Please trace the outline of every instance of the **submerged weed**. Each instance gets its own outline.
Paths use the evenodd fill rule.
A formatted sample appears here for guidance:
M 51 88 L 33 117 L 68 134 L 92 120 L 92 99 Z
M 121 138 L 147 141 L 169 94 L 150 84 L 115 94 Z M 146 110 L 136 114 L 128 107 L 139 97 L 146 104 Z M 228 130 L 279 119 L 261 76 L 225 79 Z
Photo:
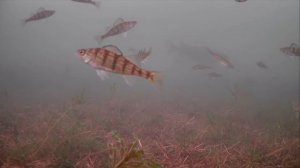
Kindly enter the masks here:
M 175 138 L 177 142 L 183 146 L 186 146 L 195 142 L 197 137 L 197 130 L 193 128 L 188 128 L 184 127 L 176 131 Z
M 111 133 L 109 139 L 110 139 L 108 144 L 110 163 L 110 167 L 113 168 L 162 168 L 159 164 L 152 160 L 148 159 L 146 159 L 144 152 L 142 148 L 142 145 L 140 140 L 136 138 L 134 141 L 128 144 L 125 143 L 124 140 L 114 133 Z

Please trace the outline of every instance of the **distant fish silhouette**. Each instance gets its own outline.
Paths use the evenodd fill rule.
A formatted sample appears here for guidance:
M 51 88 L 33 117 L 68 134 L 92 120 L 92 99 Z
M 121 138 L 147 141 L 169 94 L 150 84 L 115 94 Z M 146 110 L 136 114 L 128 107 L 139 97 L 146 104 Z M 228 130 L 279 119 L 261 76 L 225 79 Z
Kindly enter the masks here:
M 286 55 L 293 56 L 300 56 L 300 48 L 297 44 L 293 43 L 288 47 L 280 48 L 280 51 L 286 54 Z
M 121 18 L 117 19 L 113 25 L 113 27 L 108 30 L 105 34 L 100 36 L 96 36 L 96 39 L 99 45 L 101 43 L 103 39 L 113 36 L 123 33 L 124 33 L 124 36 L 127 37 L 127 31 L 128 31 L 134 27 L 137 23 L 136 21 L 124 21 L 124 19 Z
M 208 73 L 208 77 L 209 76 L 213 78 L 219 78 L 223 76 L 221 74 L 214 72 L 210 72 L 212 73 Z
M 97 7 L 98 9 L 100 7 L 101 3 L 102 2 L 98 2 L 90 0 L 73 0 L 71 1 L 77 2 L 91 4 Z
M 230 60 L 226 58 L 220 54 L 215 52 L 210 49 L 206 47 L 207 51 L 221 64 L 229 68 L 233 68 L 234 67 L 233 64 L 229 61 Z
M 256 65 L 261 68 L 266 69 L 270 68 L 262 61 L 258 61 L 257 63 L 256 61 Z
M 248 0 L 234 0 L 237 2 L 246 2 Z
M 211 69 L 211 67 L 209 66 L 198 64 L 199 65 L 195 65 L 191 68 L 194 70 L 198 70 Z
M 203 54 L 202 53 L 201 47 L 192 46 L 185 43 L 186 42 L 180 41 L 181 42 L 177 45 L 176 45 L 173 43 L 169 41 L 167 41 L 166 44 L 169 51 L 170 52 L 177 52 L 179 55 L 184 56 L 195 57 L 199 57 Z
M 41 8 L 38 9 L 37 12 L 30 17 L 24 20 L 23 25 L 24 25 L 29 22 L 32 21 L 40 20 L 43 19 L 47 18 L 51 16 L 55 13 L 55 10 L 47 10 L 41 7 Z

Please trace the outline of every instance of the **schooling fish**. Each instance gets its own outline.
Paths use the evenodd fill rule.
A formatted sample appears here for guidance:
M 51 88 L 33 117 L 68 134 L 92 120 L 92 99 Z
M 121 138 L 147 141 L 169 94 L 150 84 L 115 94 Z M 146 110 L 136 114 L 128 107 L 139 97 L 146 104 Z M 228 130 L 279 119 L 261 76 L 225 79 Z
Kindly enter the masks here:
M 208 48 L 206 48 L 209 53 L 221 64 L 227 67 L 232 68 L 234 67 L 232 63 L 227 59 L 223 56 L 215 52 Z
M 208 76 L 215 78 L 223 77 L 222 76 L 222 75 L 218 73 L 214 72 L 210 72 L 212 73 L 208 73 Z
M 167 47 L 170 52 L 176 52 L 180 55 L 184 56 L 188 56 L 189 58 L 193 58 L 194 60 L 198 60 L 199 56 L 203 55 L 201 47 L 193 46 L 189 45 L 182 41 L 177 45 L 176 45 L 169 41 L 166 42 Z
M 119 34 L 124 33 L 125 38 L 127 35 L 127 31 L 128 31 L 134 27 L 137 23 L 136 21 L 125 21 L 121 18 L 118 19 L 114 22 L 113 27 L 108 30 L 105 34 L 100 36 L 96 36 L 96 41 L 97 39 L 98 43 L 101 43 L 103 39 L 108 38 L 106 37 L 114 36 Z
M 120 49 L 113 45 L 108 45 L 101 48 L 89 48 L 81 49 L 77 50 L 77 53 L 83 61 L 91 66 L 95 69 L 96 69 L 97 75 L 103 80 L 108 77 L 107 71 L 108 72 L 110 72 L 118 74 L 124 75 L 125 82 L 129 85 L 131 85 L 126 76 L 135 76 L 142 77 L 159 86 L 163 83 L 158 72 L 154 71 L 149 71 L 142 68 L 125 56 L 123 54 Z
M 211 69 L 211 67 L 209 66 L 198 64 L 199 65 L 195 65 L 191 68 L 194 70 L 198 70 Z
M 256 62 L 256 65 L 261 68 L 266 69 L 268 69 L 268 67 L 263 61 L 260 61 Z
M 290 56 L 300 56 L 300 48 L 297 44 L 293 43 L 288 47 L 285 47 L 280 49 L 280 51 Z
M 91 4 L 97 7 L 98 8 L 99 8 L 101 3 L 99 2 L 94 1 L 90 0 L 73 0 L 71 1 L 77 2 Z
M 41 7 L 41 8 L 38 9 L 37 12 L 30 17 L 24 20 L 23 24 L 25 25 L 27 22 L 34 21 L 47 18 L 51 16 L 55 13 L 55 10 L 47 10 Z

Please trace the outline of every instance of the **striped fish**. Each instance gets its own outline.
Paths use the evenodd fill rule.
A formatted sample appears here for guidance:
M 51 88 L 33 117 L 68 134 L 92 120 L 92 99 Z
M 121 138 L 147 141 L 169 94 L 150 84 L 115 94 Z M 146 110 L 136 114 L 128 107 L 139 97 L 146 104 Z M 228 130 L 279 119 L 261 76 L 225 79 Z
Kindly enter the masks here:
M 113 25 L 113 27 L 108 30 L 105 34 L 100 36 L 96 36 L 96 41 L 97 39 L 98 43 L 100 43 L 106 38 L 117 35 L 123 33 L 124 33 L 125 38 L 127 36 L 126 32 L 133 28 L 136 24 L 138 22 L 134 21 L 125 21 L 121 18 L 120 18 L 118 19 L 117 19 Z
M 100 2 L 98 2 L 90 0 L 73 0 L 71 1 L 77 2 L 89 4 L 91 4 L 97 7 L 98 9 L 100 6 Z
M 47 10 L 41 7 L 41 8 L 38 9 L 37 12 L 30 17 L 24 20 L 23 24 L 24 26 L 27 22 L 34 21 L 47 18 L 51 16 L 55 13 L 55 10 Z
M 298 44 L 292 43 L 289 47 L 285 47 L 280 49 L 280 51 L 290 56 L 300 56 L 300 47 L 298 46 L 296 45 Z
M 119 74 L 124 75 L 123 77 L 128 85 L 131 85 L 126 76 L 135 76 L 142 77 L 150 81 L 151 83 L 158 84 L 158 86 L 162 84 L 159 73 L 155 71 L 149 71 L 142 68 L 128 58 L 124 56 L 122 52 L 115 46 L 111 45 L 108 45 L 101 48 L 91 48 L 81 49 L 77 50 L 77 53 L 82 60 L 86 63 L 93 67 L 96 71 L 98 76 L 103 80 L 107 78 L 108 78 L 108 76 L 107 72 L 110 72 Z

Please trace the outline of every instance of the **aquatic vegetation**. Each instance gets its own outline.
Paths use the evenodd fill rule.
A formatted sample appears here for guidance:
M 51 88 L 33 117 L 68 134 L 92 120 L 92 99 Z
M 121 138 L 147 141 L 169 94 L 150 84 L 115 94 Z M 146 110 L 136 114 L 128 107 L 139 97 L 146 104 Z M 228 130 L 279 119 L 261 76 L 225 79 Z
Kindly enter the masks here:
M 161 166 L 157 163 L 151 160 L 147 159 L 144 158 L 144 152 L 142 148 L 142 145 L 140 140 L 136 138 L 132 143 L 126 144 L 123 139 L 119 137 L 116 133 L 111 133 L 111 134 L 109 138 L 110 140 L 108 144 L 110 163 L 110 167 L 113 168 L 161 168 Z
M 276 166 L 289 167 L 299 167 L 299 157 L 300 142 L 296 128 L 291 129 L 297 123 L 291 110 L 290 114 L 278 107 L 270 108 L 261 108 L 260 114 L 251 112 L 252 116 L 246 113 L 246 109 L 237 106 L 228 108 L 222 106 L 211 108 L 191 103 L 189 105 L 181 104 L 180 110 L 171 102 L 162 104 L 158 101 L 156 107 L 152 103 L 142 99 L 133 103 L 129 100 L 121 100 L 115 101 L 114 105 L 96 105 L 89 102 L 76 104 L 73 100 L 62 105 L 55 104 L 42 106 L 38 104 L 22 105 L 17 103 L 7 104 L 0 109 L 1 115 L 11 114 L 11 118 L 3 118 L 0 122 L 0 163 L 4 168 L 13 167 L 59 167 L 94 168 L 98 167 L 109 168 L 141 167 L 152 168 L 164 167 L 168 168 L 199 167 L 272 167 Z M 14 121 L 9 126 L 5 126 L 5 119 Z
M 86 103 L 87 98 L 85 92 L 84 88 L 82 91 L 81 89 L 81 92 L 73 97 L 72 100 L 73 104 L 80 105 Z

